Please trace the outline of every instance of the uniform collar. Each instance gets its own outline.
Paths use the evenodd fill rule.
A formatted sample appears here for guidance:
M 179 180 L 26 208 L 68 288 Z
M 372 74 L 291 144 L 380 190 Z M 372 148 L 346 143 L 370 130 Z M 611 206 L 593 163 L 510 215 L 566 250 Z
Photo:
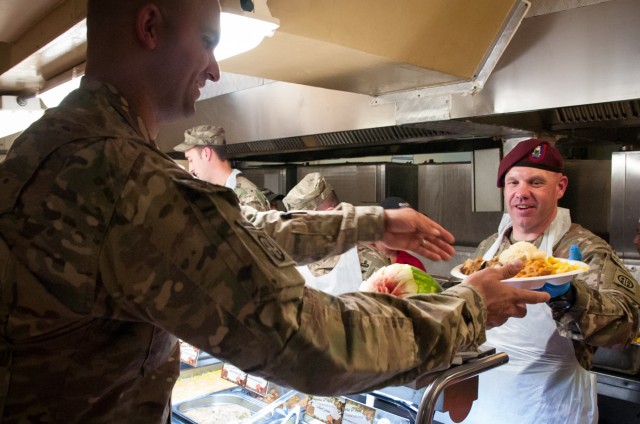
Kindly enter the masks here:
M 125 121 L 129 124 L 127 128 L 108 128 L 112 136 L 120 136 L 131 137 L 130 130 L 134 131 L 136 136 L 141 137 L 147 142 L 157 147 L 155 141 L 151 138 L 147 129 L 142 119 L 135 109 L 119 91 L 112 85 L 90 77 L 84 76 L 82 78 L 79 91 L 89 92 L 99 103 L 105 102 L 109 106 Z

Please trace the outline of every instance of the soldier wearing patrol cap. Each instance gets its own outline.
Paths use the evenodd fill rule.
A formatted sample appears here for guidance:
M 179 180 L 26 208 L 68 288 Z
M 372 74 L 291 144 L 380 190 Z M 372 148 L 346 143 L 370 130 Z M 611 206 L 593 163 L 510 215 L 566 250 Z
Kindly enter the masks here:
M 225 130 L 221 127 L 210 125 L 201 125 L 186 130 L 184 134 L 184 142 L 174 147 L 174 151 L 183 152 L 188 162 L 189 172 L 196 177 L 211 183 L 224 186 L 234 191 L 240 204 L 252 207 L 259 211 L 266 211 L 271 209 L 269 203 L 259 188 L 248 179 L 242 175 L 240 170 L 232 168 L 227 156 Z
M 288 211 L 297 210 L 327 210 L 336 206 L 339 202 L 336 194 L 333 188 L 320 173 L 314 172 L 306 175 L 296 184 L 282 200 Z
M 391 263 L 389 257 L 378 249 L 366 243 L 358 243 L 357 246 L 340 255 L 331 256 L 320 261 L 297 267 L 298 271 L 305 277 L 305 281 L 308 286 L 336 295 L 349 292 L 357 291 L 361 283 L 379 269 Z M 314 172 L 306 175 L 284 198 L 283 202 L 289 211 L 300 210 L 332 210 L 339 204 L 339 200 L 333 188 L 320 173 Z
M 613 249 L 605 241 L 581 226 L 571 222 L 569 211 L 558 207 L 557 202 L 564 195 L 569 179 L 562 174 L 563 158 L 550 140 L 528 139 L 517 144 L 500 162 L 497 177 L 497 187 L 503 187 L 507 212 L 504 216 L 497 232 L 479 245 L 476 254 L 486 260 L 493 258 L 517 241 L 529 241 L 548 255 L 563 258 L 582 259 L 589 267 L 587 272 L 575 276 L 572 281 L 558 285 L 546 283 L 536 290 L 548 291 L 552 297 L 548 304 L 528 305 L 525 319 L 508 321 L 504 326 L 487 332 L 488 344 L 510 355 L 509 365 L 480 374 L 478 399 L 464 423 L 577 423 L 596 424 L 598 420 L 596 385 L 595 378 L 589 371 L 596 346 L 624 347 L 634 339 L 640 317 L 640 289 Z M 437 421 L 449 422 L 446 417 L 436 416 Z

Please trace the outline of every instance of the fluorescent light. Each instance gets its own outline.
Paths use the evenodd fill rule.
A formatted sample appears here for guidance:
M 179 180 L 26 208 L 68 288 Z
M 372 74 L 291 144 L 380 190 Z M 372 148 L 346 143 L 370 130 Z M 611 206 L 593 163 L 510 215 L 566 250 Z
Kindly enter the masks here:
M 279 20 L 272 17 L 266 4 L 266 0 L 253 0 L 254 6 L 254 12 L 247 12 L 238 8 L 240 0 L 223 0 L 221 14 L 221 38 L 218 45 L 215 49 L 215 56 L 218 61 L 240 54 L 255 48 L 263 41 L 264 37 L 270 37 L 279 26 Z M 84 74 L 85 64 L 83 63 L 47 81 L 38 96 L 47 108 L 55 107 L 72 91 L 79 87 L 81 78 Z
M 254 12 L 247 12 L 235 7 L 226 7 L 229 2 L 222 2 L 221 25 L 221 36 L 220 41 L 215 50 L 215 56 L 218 61 L 240 54 L 255 48 L 261 43 L 266 36 L 272 36 L 274 32 L 279 26 L 279 20 L 272 17 L 266 5 L 266 0 L 254 0 L 255 7 Z
M 23 99 L 24 103 L 18 103 L 18 97 L 14 96 L 0 96 L 0 137 L 4 137 L 10 135 L 18 133 L 24 130 L 35 121 L 41 117 L 44 112 L 38 98 Z
M 20 111 L 14 110 L 8 111 L 0 111 L 0 137 L 2 137 L 18 133 L 25 130 L 29 126 L 43 115 L 44 111 L 43 110 L 37 111 L 25 110 L 27 111 Z

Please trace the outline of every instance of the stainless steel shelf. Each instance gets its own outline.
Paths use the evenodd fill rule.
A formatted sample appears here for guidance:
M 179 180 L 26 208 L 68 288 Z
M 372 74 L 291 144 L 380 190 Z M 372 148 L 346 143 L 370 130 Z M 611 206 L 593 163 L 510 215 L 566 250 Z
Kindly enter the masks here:
M 592 373 L 596 376 L 597 382 L 597 390 L 599 395 L 603 395 L 638 404 L 640 404 L 640 375 L 630 375 L 600 370 L 593 370 Z

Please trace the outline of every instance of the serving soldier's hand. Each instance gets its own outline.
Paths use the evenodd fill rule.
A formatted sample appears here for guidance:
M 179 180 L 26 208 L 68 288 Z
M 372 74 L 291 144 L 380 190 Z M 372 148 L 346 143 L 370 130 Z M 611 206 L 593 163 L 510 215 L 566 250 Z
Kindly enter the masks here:
M 452 234 L 437 223 L 424 215 L 411 208 L 401 208 L 399 209 L 388 209 L 384 211 L 385 229 L 382 242 L 390 249 L 403 250 L 410 250 L 433 261 L 450 260 L 455 250 L 451 245 L 455 240 Z
M 474 286 L 483 298 L 487 309 L 487 329 L 504 324 L 509 317 L 516 317 L 523 318 L 526 314 L 526 304 L 531 304 L 540 303 L 548 301 L 550 297 L 548 293 L 519 289 L 500 282 L 500 280 L 511 278 L 517 274 L 523 266 L 522 261 L 515 261 L 507 265 L 497 268 L 489 268 L 476 272 L 465 278 L 464 283 Z

